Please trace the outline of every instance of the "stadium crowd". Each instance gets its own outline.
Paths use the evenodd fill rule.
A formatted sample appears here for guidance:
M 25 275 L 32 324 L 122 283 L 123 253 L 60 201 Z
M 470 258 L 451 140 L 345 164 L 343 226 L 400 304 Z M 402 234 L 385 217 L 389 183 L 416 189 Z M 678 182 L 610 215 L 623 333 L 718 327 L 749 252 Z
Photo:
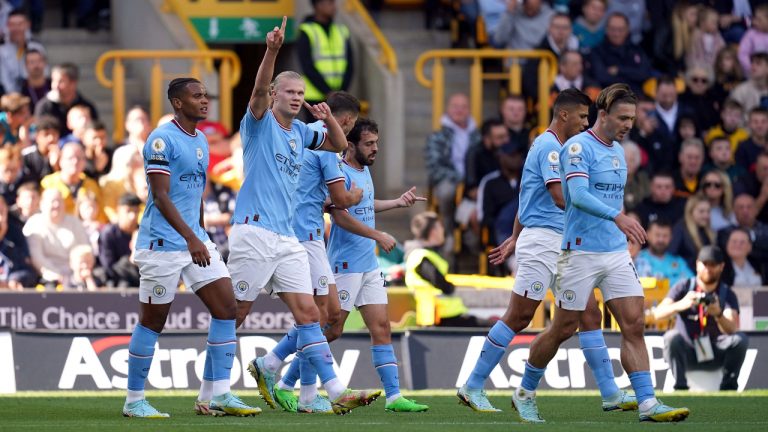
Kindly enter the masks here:
M 631 249 L 639 275 L 669 279 L 671 284 L 694 275 L 697 252 L 705 245 L 718 245 L 727 254 L 724 281 L 737 286 L 756 286 L 768 284 L 768 1 L 673 1 L 568 0 L 542 1 L 461 0 L 451 13 L 465 25 L 476 46 L 516 49 L 541 49 L 550 51 L 559 59 L 558 72 L 551 90 L 553 98 L 564 88 L 578 88 L 594 98 L 601 88 L 619 82 L 629 84 L 641 98 L 634 127 L 623 143 L 630 175 L 625 190 L 625 211 L 638 219 L 649 232 L 649 244 L 642 250 L 636 245 Z M 429 182 L 449 238 L 443 249 L 444 255 L 458 251 L 457 243 L 474 255 L 510 236 L 517 209 L 523 162 L 532 141 L 542 131 L 535 127 L 536 67 L 529 62 L 523 68 L 523 95 L 508 95 L 501 101 L 499 112 L 478 126 L 470 116 L 468 95 L 459 93 L 449 97 L 440 128 L 427 138 L 425 156 Z M 512 259 L 507 267 L 496 272 L 515 271 Z M 450 238 L 455 230 L 462 239 Z

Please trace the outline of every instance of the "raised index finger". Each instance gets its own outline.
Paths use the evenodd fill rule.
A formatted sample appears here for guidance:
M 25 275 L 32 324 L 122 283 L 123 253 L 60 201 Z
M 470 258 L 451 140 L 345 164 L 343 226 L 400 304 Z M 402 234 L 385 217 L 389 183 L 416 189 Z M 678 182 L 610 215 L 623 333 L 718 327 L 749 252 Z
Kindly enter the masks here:
M 416 196 L 413 198 L 417 201 L 427 201 L 427 198 L 425 197 Z
M 283 16 L 282 23 L 280 29 L 281 32 L 284 32 L 285 30 L 286 25 L 287 21 L 287 17 L 285 16 Z

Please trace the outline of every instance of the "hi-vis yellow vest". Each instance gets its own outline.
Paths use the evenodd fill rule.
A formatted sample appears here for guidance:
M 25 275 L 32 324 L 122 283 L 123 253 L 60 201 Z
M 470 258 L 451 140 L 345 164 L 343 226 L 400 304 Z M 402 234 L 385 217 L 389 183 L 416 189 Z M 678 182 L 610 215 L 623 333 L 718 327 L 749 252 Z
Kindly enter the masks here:
M 338 24 L 331 24 L 329 35 L 320 24 L 313 22 L 301 23 L 299 28 L 306 34 L 310 42 L 314 66 L 323 77 L 325 81 L 332 90 L 340 90 L 344 74 L 347 69 L 347 59 L 346 44 L 349 37 L 349 31 L 346 26 Z M 326 95 L 319 91 L 305 76 L 305 99 L 311 101 L 326 100 Z
M 459 316 L 467 312 L 467 308 L 459 296 L 443 295 L 443 292 L 424 279 L 417 273 L 416 269 L 425 258 L 435 266 L 441 274 L 446 275 L 450 264 L 436 252 L 423 248 L 411 251 L 406 261 L 406 267 L 405 282 L 407 287 L 414 292 L 417 310 L 417 325 L 435 325 L 435 315 L 440 318 L 449 318 Z M 437 311 L 435 314 L 435 306 Z

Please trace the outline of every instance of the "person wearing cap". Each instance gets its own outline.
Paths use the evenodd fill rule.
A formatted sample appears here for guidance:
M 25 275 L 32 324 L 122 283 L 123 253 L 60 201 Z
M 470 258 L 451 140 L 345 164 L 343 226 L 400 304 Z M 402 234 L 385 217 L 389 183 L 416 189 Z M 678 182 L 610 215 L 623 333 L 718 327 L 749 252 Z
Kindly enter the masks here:
M 715 246 L 705 246 L 700 250 L 696 262 L 696 276 L 679 282 L 672 287 L 666 297 L 653 311 L 655 320 L 662 320 L 677 316 L 675 328 L 666 332 L 664 336 L 664 352 L 675 379 L 674 390 L 688 390 L 686 371 L 696 369 L 710 370 L 722 368 L 723 376 L 720 385 L 720 390 L 736 390 L 738 386 L 738 376 L 747 351 L 748 339 L 744 333 L 739 332 L 739 306 L 737 297 L 729 285 L 722 281 L 721 277 L 725 264 L 725 256 L 721 249 Z
M 511 236 L 518 205 L 518 200 L 525 150 L 523 146 L 516 142 L 511 141 L 498 148 L 499 170 L 486 175 L 481 181 L 478 190 L 478 218 L 484 227 L 490 228 L 492 245 Z
M 20 140 L 19 133 L 21 128 L 27 125 L 31 118 L 29 106 L 30 98 L 23 96 L 19 93 L 14 93 L 4 94 L 0 100 L 0 105 L 2 108 L 2 112 L 0 112 L 0 125 L 4 133 L 3 143 L 10 143 L 15 144 Z

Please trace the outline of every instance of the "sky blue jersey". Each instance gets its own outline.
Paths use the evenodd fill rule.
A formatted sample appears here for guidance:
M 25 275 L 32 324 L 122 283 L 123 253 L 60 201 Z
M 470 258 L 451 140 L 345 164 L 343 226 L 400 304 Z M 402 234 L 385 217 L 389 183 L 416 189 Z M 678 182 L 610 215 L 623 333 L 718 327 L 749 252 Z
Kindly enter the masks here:
M 378 262 L 375 253 L 375 241 L 370 239 L 353 234 L 334 224 L 331 229 L 328 250 L 329 261 L 334 273 L 363 273 L 378 269 Z M 361 170 L 354 168 L 343 162 L 342 169 L 345 176 L 345 185 L 348 191 L 353 182 L 363 190 L 362 200 L 356 205 L 348 208 L 348 212 L 355 218 L 371 228 L 375 228 L 374 193 L 374 187 L 368 167 L 364 166 Z
M 251 224 L 285 236 L 295 236 L 292 226 L 292 217 L 294 208 L 295 192 L 299 183 L 300 172 L 305 149 L 318 149 L 323 143 L 327 134 L 308 128 L 306 124 L 298 120 L 293 120 L 290 129 L 284 128 L 277 120 L 271 110 L 267 110 L 260 120 L 256 119 L 249 106 L 240 124 L 240 130 L 243 146 L 244 172 L 244 180 L 237 197 L 232 224 Z
M 559 154 L 562 147 L 562 143 L 554 131 L 548 129 L 535 139 L 526 159 L 523 170 L 519 200 L 520 204 L 519 211 L 519 217 L 521 224 L 525 227 L 532 227 L 549 228 L 559 233 L 563 232 L 564 211 L 556 206 L 547 188 L 551 183 L 561 183 Z
M 202 131 L 196 130 L 194 135 L 188 134 L 174 119 L 154 130 L 149 136 L 143 150 L 144 165 L 146 174 L 161 174 L 170 176 L 169 198 L 185 222 L 200 240 L 208 241 L 209 237 L 200 224 L 201 201 L 206 181 L 206 174 L 209 162 L 209 150 L 207 141 Z M 162 251 L 187 251 L 187 244 L 183 237 L 172 227 L 154 204 L 152 188 L 150 184 L 148 197 L 139 229 L 136 245 L 136 249 L 148 249 Z
M 561 174 L 564 195 L 566 203 L 562 249 L 578 250 L 594 252 L 612 252 L 627 250 L 627 236 L 619 230 L 613 219 L 623 208 L 624 191 L 627 175 L 627 170 L 623 148 L 617 142 L 607 143 L 601 140 L 590 129 L 573 137 L 567 141 L 560 152 Z M 588 190 L 584 191 L 586 196 L 582 198 L 573 195 L 572 185 L 567 182 L 581 178 L 587 180 L 583 183 L 588 184 Z M 606 218 L 596 216 L 585 211 L 586 208 L 595 209 L 602 210 Z
M 665 253 L 662 257 L 658 257 L 652 254 L 649 249 L 643 249 L 635 259 L 635 267 L 640 277 L 653 277 L 659 279 L 669 279 L 670 287 L 682 280 L 688 279 L 695 276 L 684 259 L 682 257 L 668 253 Z
M 342 161 L 340 154 L 323 151 L 311 151 L 304 151 L 303 160 L 299 180 L 293 223 L 293 229 L 299 241 L 323 240 L 324 234 L 323 205 L 328 194 L 328 189 L 327 185 L 345 180 L 344 174 L 341 169 Z M 326 134 L 326 127 L 323 121 L 318 121 L 307 126 L 311 129 Z

